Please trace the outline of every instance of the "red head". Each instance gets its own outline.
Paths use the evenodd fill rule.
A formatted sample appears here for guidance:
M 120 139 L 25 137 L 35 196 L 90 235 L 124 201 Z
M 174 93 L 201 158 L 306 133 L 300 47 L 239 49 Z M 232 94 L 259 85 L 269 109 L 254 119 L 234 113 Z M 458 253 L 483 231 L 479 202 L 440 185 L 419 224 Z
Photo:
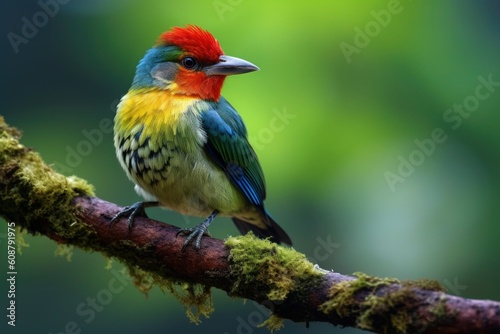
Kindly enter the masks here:
M 185 53 L 185 55 L 189 55 L 195 57 L 202 63 L 213 64 L 218 62 L 220 56 L 224 54 L 218 42 L 211 33 L 196 26 L 192 25 L 189 25 L 185 28 L 175 27 L 169 31 L 166 32 L 161 35 L 158 40 L 158 44 L 163 45 L 174 45 L 180 47 Z
M 169 65 L 164 67 L 158 72 L 161 78 L 162 71 L 170 76 L 175 73 L 175 78 L 168 77 L 164 77 L 165 80 L 173 81 L 174 85 L 170 87 L 173 93 L 179 94 L 198 97 L 198 98 L 217 101 L 220 97 L 220 94 L 224 80 L 227 75 L 244 73 L 258 69 L 255 65 L 237 58 L 225 56 L 218 42 L 211 33 L 191 24 L 184 28 L 176 27 L 162 34 L 157 41 L 156 48 L 174 46 L 178 48 L 174 50 L 169 49 L 167 56 Z M 174 72 L 172 69 L 174 63 L 176 67 Z

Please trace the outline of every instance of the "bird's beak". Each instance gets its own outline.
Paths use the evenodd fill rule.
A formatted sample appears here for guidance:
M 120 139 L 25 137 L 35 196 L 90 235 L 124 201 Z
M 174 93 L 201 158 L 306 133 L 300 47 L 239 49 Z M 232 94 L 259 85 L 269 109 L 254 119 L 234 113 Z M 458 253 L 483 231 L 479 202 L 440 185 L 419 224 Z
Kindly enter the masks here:
M 221 55 L 218 63 L 205 67 L 203 70 L 207 76 L 220 75 L 228 75 L 241 74 L 259 70 L 259 68 L 253 64 L 245 60 L 238 58 L 225 55 Z

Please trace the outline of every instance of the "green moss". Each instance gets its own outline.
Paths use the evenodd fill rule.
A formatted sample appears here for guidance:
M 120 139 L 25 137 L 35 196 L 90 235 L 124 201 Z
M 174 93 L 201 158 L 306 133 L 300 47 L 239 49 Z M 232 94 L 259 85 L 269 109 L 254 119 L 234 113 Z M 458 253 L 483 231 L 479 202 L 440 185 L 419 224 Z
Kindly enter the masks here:
M 337 283 L 330 288 L 328 295 L 330 299 L 319 306 L 319 310 L 326 314 L 335 313 L 341 317 L 345 317 L 349 315 L 353 312 L 352 309 L 357 305 L 357 301 L 354 297 L 354 293 L 358 291 L 350 281 L 342 281 Z
M 383 295 L 372 294 L 364 301 L 363 306 L 366 310 L 359 318 L 360 327 L 368 329 L 381 328 L 384 333 L 407 333 L 411 325 L 414 321 L 412 312 L 408 310 L 413 310 L 419 302 L 418 296 L 415 293 L 415 289 L 435 291 L 445 291 L 440 283 L 434 280 L 424 279 L 417 280 L 406 280 L 399 283 L 402 286 L 399 289 Z M 385 316 L 389 315 L 388 321 L 384 323 L 380 323 L 380 319 Z
M 59 235 L 67 239 L 71 239 L 89 231 L 83 224 L 75 224 L 78 220 L 75 214 L 75 208 L 71 204 L 72 199 L 78 195 L 94 195 L 93 187 L 85 181 L 74 176 L 66 177 L 57 173 L 44 163 L 38 154 L 20 144 L 18 140 L 22 134 L 16 129 L 8 127 L 0 115 L 0 187 L 5 190 L 0 194 L 0 215 L 33 233 L 40 229 L 41 224 L 51 224 Z
M 249 289 L 248 283 L 251 283 L 251 288 L 255 291 L 256 295 L 269 300 L 284 300 L 290 291 L 302 288 L 299 283 L 307 280 L 304 278 L 319 278 L 323 276 L 321 272 L 315 269 L 313 264 L 307 260 L 304 254 L 299 253 L 292 249 L 283 247 L 269 241 L 256 238 L 251 232 L 243 236 L 231 237 L 226 240 L 225 244 L 230 250 L 230 259 L 231 263 L 230 267 L 231 275 L 235 278 L 232 293 L 237 295 L 239 289 Z
M 113 259 L 109 257 L 106 257 L 106 262 L 105 269 L 107 270 L 111 270 L 113 266 Z
M 181 284 L 167 285 L 169 292 L 180 301 L 181 304 L 185 306 L 186 310 L 186 314 L 191 321 L 196 324 L 200 324 L 200 316 L 202 315 L 206 318 L 208 318 L 214 310 L 213 305 L 211 291 L 209 286 L 198 284 L 185 283 Z
M 408 311 L 408 306 L 416 304 L 416 296 L 414 292 L 411 288 L 405 288 L 386 294 L 380 296 L 376 294 L 369 295 L 362 304 L 363 311 L 358 319 L 358 323 L 361 328 L 371 330 L 376 329 L 385 333 L 405 333 L 412 320 L 411 315 Z
M 398 279 L 388 278 L 379 278 L 371 276 L 359 272 L 352 275 L 356 277 L 356 280 L 347 281 L 343 281 L 332 286 L 329 291 L 329 296 L 331 299 L 320 306 L 320 310 L 326 314 L 333 312 L 342 317 L 346 317 L 354 313 L 359 304 L 359 303 L 355 298 L 355 294 L 362 290 L 373 291 L 381 287 L 399 283 Z
M 330 300 L 320 305 L 320 310 L 328 314 L 333 312 L 342 318 L 351 317 L 356 319 L 356 325 L 360 328 L 386 333 L 407 333 L 414 322 L 412 311 L 420 301 L 414 289 L 421 289 L 435 291 L 443 291 L 443 287 L 436 281 L 424 279 L 401 282 L 397 279 L 372 277 L 362 273 L 355 273 L 356 280 L 343 281 L 332 286 L 329 291 Z M 400 285 L 397 289 L 381 292 L 381 288 L 388 287 L 395 284 Z M 434 314 L 438 313 L 442 308 L 438 308 Z
M 419 279 L 415 280 L 407 280 L 401 281 L 401 285 L 405 287 L 414 288 L 418 288 L 424 290 L 437 291 L 446 292 L 446 288 L 439 282 L 435 280 L 427 279 Z
M 448 314 L 447 315 L 446 302 L 446 294 L 442 293 L 439 298 L 438 302 L 433 304 L 430 309 L 431 313 L 433 314 L 435 322 L 437 320 L 439 320 L 445 318 Z
M 5 122 L 3 117 L 1 115 L 0 118 L 0 165 L 2 165 L 8 161 L 10 157 L 14 157 L 19 155 L 23 152 L 25 148 L 19 144 L 18 140 L 21 136 L 21 132 L 17 129 L 8 127 Z
M 265 326 L 268 330 L 272 332 L 276 331 L 280 329 L 284 326 L 284 319 L 275 315 L 276 314 L 271 314 L 269 318 L 259 325 L 257 326 L 259 327 L 263 327 Z
M 29 248 L 29 244 L 26 242 L 25 237 L 27 233 L 27 232 L 21 229 L 21 227 L 17 226 L 16 227 L 16 239 L 17 253 L 21 256 L 24 248 Z
M 312 263 L 307 260 L 304 254 L 299 253 L 292 249 L 283 247 L 269 241 L 256 238 L 251 232 L 243 236 L 231 237 L 226 240 L 225 245 L 230 249 L 230 275 L 233 279 L 233 285 L 230 294 L 237 295 L 253 294 L 256 301 L 280 301 L 285 299 L 292 290 L 297 298 L 301 298 L 303 291 L 305 296 L 312 285 L 317 286 L 324 276 L 324 272 L 316 269 Z M 283 319 L 272 313 L 269 318 L 258 327 L 265 326 L 272 331 L 280 329 L 283 325 Z
M 71 262 L 72 254 L 73 256 L 74 246 L 70 245 L 62 244 L 57 244 L 56 250 L 55 251 L 55 255 L 58 256 L 65 257 L 68 262 Z
M 164 292 L 168 292 L 178 299 L 181 304 L 185 307 L 187 316 L 193 323 L 197 324 L 201 323 L 200 317 L 203 315 L 207 319 L 214 310 L 212 300 L 210 287 L 199 284 L 194 284 L 175 280 L 171 280 L 149 272 L 147 272 L 135 266 L 128 266 L 128 270 L 134 284 L 139 290 L 147 295 L 150 290 L 156 285 Z

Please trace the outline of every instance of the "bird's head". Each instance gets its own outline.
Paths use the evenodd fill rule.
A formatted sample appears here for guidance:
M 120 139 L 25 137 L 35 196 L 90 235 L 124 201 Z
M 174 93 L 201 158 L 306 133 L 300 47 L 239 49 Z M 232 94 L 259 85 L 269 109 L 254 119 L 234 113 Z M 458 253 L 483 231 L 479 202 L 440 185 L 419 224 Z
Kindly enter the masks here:
M 224 80 L 229 75 L 245 73 L 258 70 L 258 67 L 242 59 L 225 55 L 218 42 L 211 33 L 196 26 L 190 25 L 184 28 L 176 27 L 162 34 L 153 48 L 149 50 L 139 63 L 133 83 L 132 88 L 138 89 L 143 88 L 168 90 L 173 94 L 197 97 L 201 99 L 218 101 Z

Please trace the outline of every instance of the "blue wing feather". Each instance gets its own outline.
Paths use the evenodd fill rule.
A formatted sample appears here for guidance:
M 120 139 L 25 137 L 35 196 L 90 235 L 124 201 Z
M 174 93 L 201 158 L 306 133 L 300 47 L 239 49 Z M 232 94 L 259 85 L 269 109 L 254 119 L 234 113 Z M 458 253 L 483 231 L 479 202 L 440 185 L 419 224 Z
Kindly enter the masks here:
M 208 156 L 221 168 L 225 171 L 232 182 L 238 187 L 251 203 L 259 207 L 263 207 L 263 201 L 266 197 L 264 176 L 256 154 L 248 141 L 246 128 L 241 118 L 234 108 L 222 97 L 219 101 L 212 104 L 213 108 L 207 110 L 202 113 L 201 118 L 202 126 L 207 135 L 207 141 L 204 148 Z
M 263 173 L 257 157 L 248 140 L 245 125 L 237 112 L 222 96 L 218 102 L 212 102 L 210 108 L 201 114 L 202 127 L 208 137 L 204 149 L 210 159 L 220 167 L 226 173 L 233 184 L 245 195 L 249 202 L 258 207 L 261 212 L 263 222 L 268 226 L 264 229 L 251 222 L 245 221 L 235 217 L 231 218 L 242 234 L 252 231 L 260 238 L 270 237 L 272 241 L 279 243 L 283 242 L 292 245 L 291 240 L 284 230 L 272 219 L 264 208 L 263 202 L 266 196 L 265 183 Z

